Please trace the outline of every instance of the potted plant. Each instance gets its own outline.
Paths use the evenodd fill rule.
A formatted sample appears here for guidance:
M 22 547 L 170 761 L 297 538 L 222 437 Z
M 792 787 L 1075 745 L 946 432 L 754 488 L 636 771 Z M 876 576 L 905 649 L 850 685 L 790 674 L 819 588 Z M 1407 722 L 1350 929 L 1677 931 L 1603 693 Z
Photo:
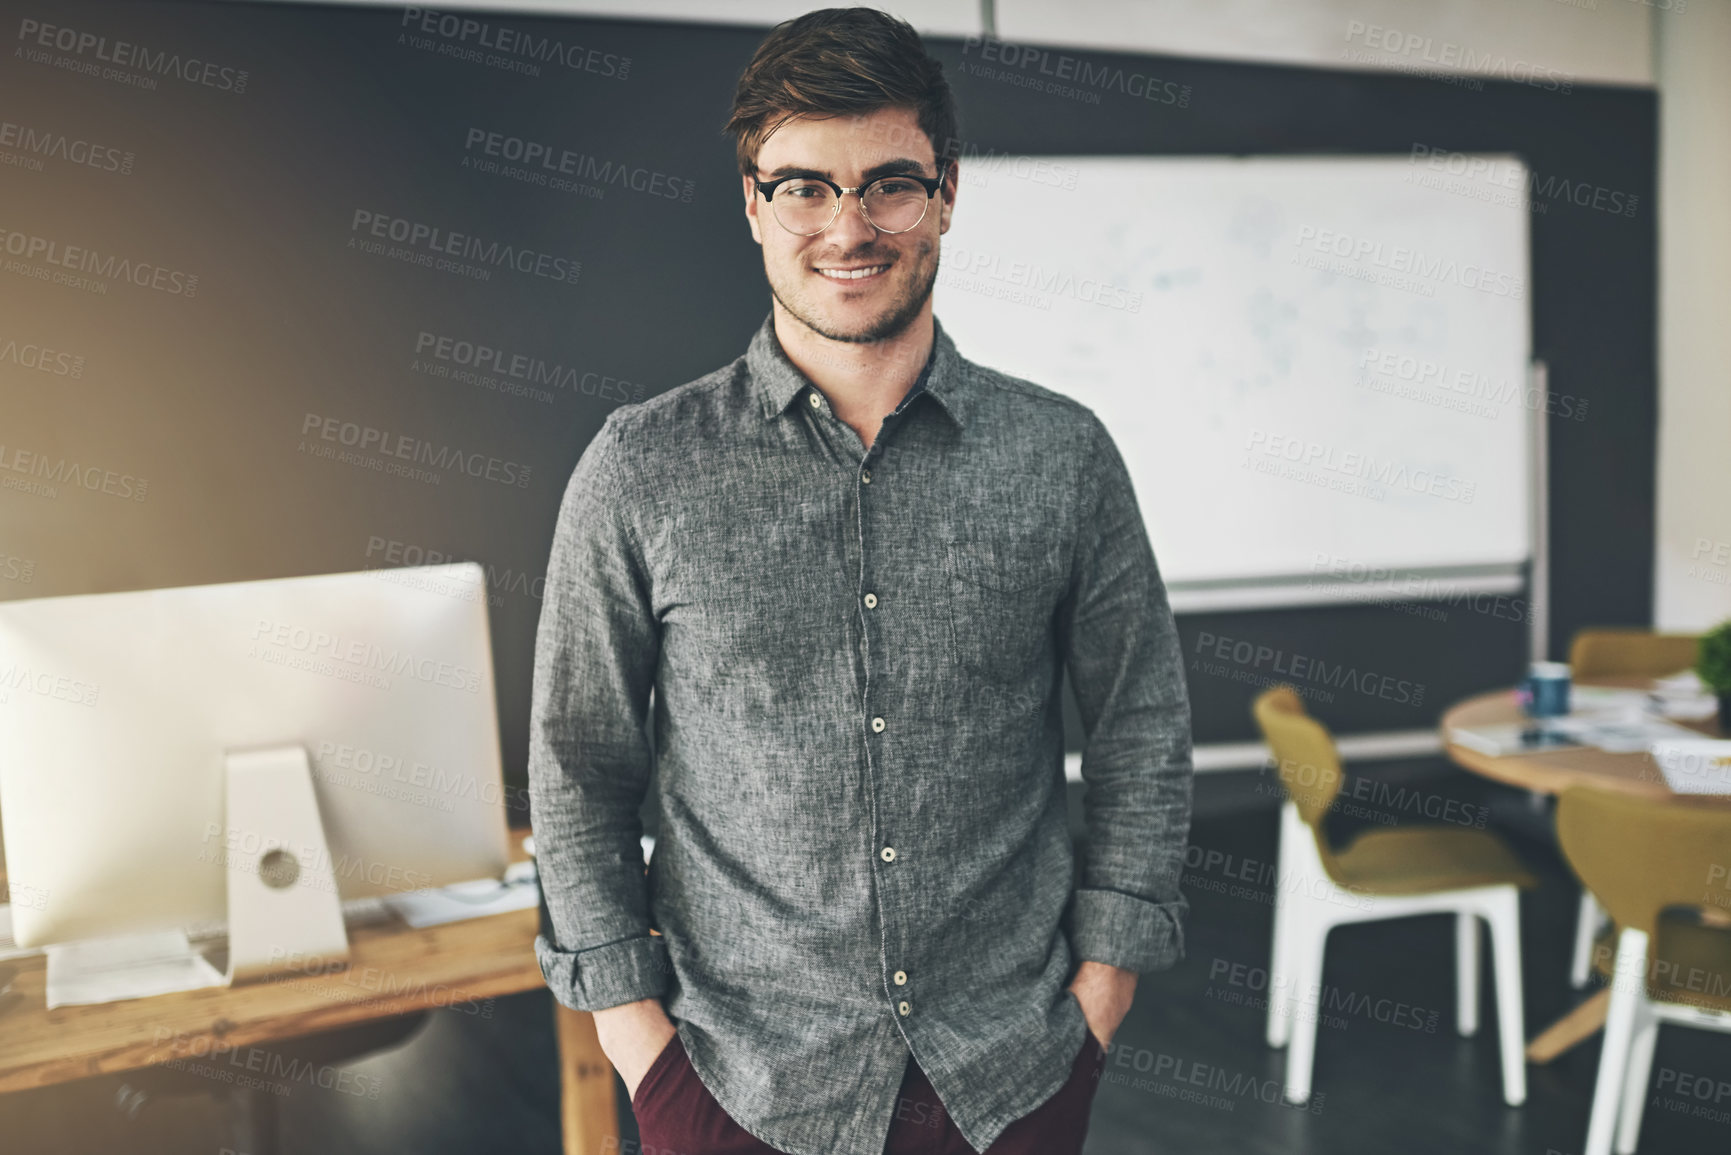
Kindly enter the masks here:
M 1695 670 L 1702 681 L 1716 693 L 1718 701 L 1718 723 L 1722 732 L 1731 737 L 1731 619 L 1702 636 Z

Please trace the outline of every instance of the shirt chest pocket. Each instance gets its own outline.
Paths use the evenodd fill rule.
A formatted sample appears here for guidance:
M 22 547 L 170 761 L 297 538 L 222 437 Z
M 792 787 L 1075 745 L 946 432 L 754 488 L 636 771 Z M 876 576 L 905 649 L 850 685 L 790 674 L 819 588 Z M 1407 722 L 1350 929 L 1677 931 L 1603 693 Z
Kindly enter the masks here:
M 1053 616 L 1068 579 L 1068 557 L 1057 542 L 1044 535 L 998 529 L 955 533 L 943 543 L 949 638 L 957 664 L 987 681 L 1010 684 L 1025 676 L 1036 663 L 1050 656 Z

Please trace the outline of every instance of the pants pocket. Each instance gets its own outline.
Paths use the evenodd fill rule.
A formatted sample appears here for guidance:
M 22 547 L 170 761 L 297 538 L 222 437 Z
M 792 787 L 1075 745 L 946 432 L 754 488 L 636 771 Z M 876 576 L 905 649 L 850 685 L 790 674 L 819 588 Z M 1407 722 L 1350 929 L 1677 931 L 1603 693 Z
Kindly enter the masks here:
M 658 1054 L 639 1082 L 633 1093 L 631 1103 L 634 1114 L 641 1114 L 641 1105 L 647 1101 L 648 1094 L 665 1075 L 667 1070 L 683 1047 L 682 1040 L 676 1031 Z

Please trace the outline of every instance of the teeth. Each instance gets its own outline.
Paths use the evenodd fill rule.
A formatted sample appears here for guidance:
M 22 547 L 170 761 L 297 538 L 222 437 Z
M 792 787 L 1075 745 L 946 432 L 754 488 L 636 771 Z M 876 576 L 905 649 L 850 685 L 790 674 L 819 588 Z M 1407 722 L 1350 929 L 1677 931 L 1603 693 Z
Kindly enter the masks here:
M 839 270 L 819 269 L 820 274 L 833 279 L 859 279 L 863 277 L 873 275 L 887 269 L 888 265 L 880 265 L 857 270 Z

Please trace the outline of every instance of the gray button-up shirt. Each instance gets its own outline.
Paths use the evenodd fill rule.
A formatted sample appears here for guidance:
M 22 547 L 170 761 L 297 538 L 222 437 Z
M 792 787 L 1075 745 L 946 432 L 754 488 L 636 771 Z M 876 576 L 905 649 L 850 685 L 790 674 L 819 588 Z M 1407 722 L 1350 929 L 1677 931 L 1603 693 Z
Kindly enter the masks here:
M 698 1076 L 729 1115 L 760 1139 L 792 1155 L 880 1155 L 910 1051 L 967 1141 L 980 1149 L 1062 1086 L 1088 1029 L 1068 982 L 1082 959 L 1153 972 L 1180 957 L 1186 904 L 1179 891 L 1192 784 L 1189 704 L 1173 618 L 1123 459 L 1100 419 L 1077 400 L 965 360 L 939 324 L 924 380 L 884 422 L 871 451 L 786 357 L 767 318 L 741 358 L 697 380 L 611 413 L 577 464 L 564 494 L 550 557 L 535 654 L 529 764 L 538 863 L 556 935 L 535 945 L 549 987 L 564 1005 L 590 1010 L 661 996 Z M 1060 688 L 1066 666 L 1081 710 L 1087 839 L 1078 877 L 1066 822 Z M 654 762 L 660 832 L 645 876 L 639 814 Z

